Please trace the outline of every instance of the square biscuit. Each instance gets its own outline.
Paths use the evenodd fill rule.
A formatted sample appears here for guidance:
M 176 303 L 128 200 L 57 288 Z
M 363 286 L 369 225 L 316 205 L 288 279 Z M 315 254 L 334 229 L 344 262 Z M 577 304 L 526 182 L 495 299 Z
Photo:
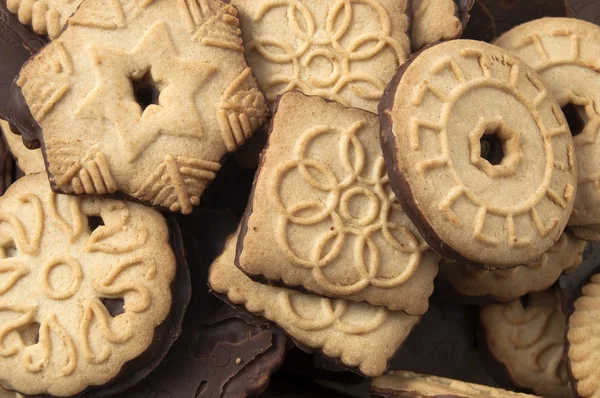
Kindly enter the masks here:
M 364 0 L 358 1 L 342 0 L 290 0 L 284 1 L 262 0 L 231 0 L 231 4 L 238 8 L 247 61 L 256 73 L 258 82 L 264 90 L 269 101 L 273 102 L 277 96 L 292 90 L 299 90 L 308 95 L 317 95 L 350 106 L 374 112 L 384 90 L 396 70 L 410 56 L 410 41 L 409 37 L 411 8 L 409 0 Z
M 379 142 L 379 125 L 376 115 L 316 97 L 309 97 L 299 92 L 283 94 L 279 101 L 272 121 L 270 137 L 255 179 L 251 201 L 246 211 L 238 244 L 236 265 L 251 277 L 302 289 L 324 296 L 365 302 L 395 310 L 402 310 L 412 315 L 422 315 L 427 309 L 439 258 L 425 243 L 398 203 L 390 187 Z
M 389 361 L 419 321 L 421 316 L 411 316 L 401 311 L 392 311 L 379 307 L 374 307 L 366 303 L 357 303 L 344 300 L 333 300 L 315 295 L 262 284 L 253 281 L 234 266 L 237 232 L 226 243 L 223 254 L 214 261 L 209 272 L 209 283 L 214 292 L 234 305 L 242 306 L 253 315 L 262 316 L 276 323 L 299 344 L 322 353 L 330 358 L 339 360 L 346 366 L 357 369 L 365 375 L 373 377 L 383 374 L 386 370 Z

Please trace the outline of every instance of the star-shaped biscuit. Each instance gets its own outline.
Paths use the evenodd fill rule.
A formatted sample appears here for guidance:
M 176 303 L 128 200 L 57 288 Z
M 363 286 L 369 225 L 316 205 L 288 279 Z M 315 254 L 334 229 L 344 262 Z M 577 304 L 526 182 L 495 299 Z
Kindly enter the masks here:
M 126 155 L 130 160 L 134 160 L 162 134 L 186 137 L 201 137 L 203 133 L 202 120 L 193 102 L 194 96 L 200 90 L 207 79 L 217 71 L 216 66 L 206 62 L 181 59 L 178 55 L 164 22 L 157 21 L 131 53 L 109 47 L 92 47 L 89 51 L 93 62 L 97 65 L 98 85 L 86 97 L 77 111 L 78 116 L 97 118 L 105 117 L 115 124 Z M 142 109 L 133 96 L 128 76 L 139 79 L 150 73 L 153 81 L 161 88 L 158 103 L 149 105 L 146 109 Z M 168 62 L 155 62 L 163 59 Z
M 245 62 L 236 8 L 216 0 L 189 0 L 177 2 L 166 0 L 142 1 L 116 0 L 107 5 L 101 0 L 85 0 L 71 19 L 65 32 L 36 56 L 22 71 L 18 83 L 34 118 L 41 127 L 43 147 L 46 153 L 50 178 L 54 190 L 66 193 L 95 195 L 119 191 L 157 206 L 188 214 L 200 201 L 200 196 L 219 170 L 221 158 L 241 145 L 266 119 L 267 107 L 250 68 Z

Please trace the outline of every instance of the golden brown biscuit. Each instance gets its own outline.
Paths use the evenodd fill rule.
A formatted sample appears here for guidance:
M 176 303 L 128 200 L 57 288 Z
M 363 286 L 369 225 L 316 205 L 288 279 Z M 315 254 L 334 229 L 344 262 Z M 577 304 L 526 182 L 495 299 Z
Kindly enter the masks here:
M 175 275 L 175 257 L 170 245 L 167 225 L 160 213 L 147 207 L 122 201 L 57 195 L 50 190 L 45 174 L 31 174 L 16 181 L 0 200 L 0 272 L 4 275 L 0 287 L 0 379 L 4 387 L 28 395 L 72 396 L 91 386 L 99 386 L 115 380 L 125 364 L 146 352 L 153 342 L 155 330 L 169 314 L 172 300 L 171 285 Z
M 18 166 L 21 171 L 26 174 L 43 172 L 46 170 L 43 155 L 41 149 L 30 150 L 25 147 L 20 136 L 12 132 L 8 123 L 0 119 L 0 130 L 4 137 L 13 156 L 16 160 Z
M 206 186 L 214 179 L 224 155 L 235 150 L 266 120 L 267 108 L 251 71 L 245 62 L 236 9 L 217 0 L 171 1 L 85 0 L 72 17 L 67 30 L 47 46 L 24 67 L 17 82 L 35 119 L 42 129 L 38 136 L 43 142 L 51 182 L 55 190 L 67 193 L 98 195 L 119 191 L 156 206 L 187 214 L 197 205 Z
M 572 226 L 568 228 L 571 230 L 574 235 L 583 240 L 596 242 L 600 241 L 600 224 L 591 224 L 583 226 Z
M 516 387 L 533 390 L 537 394 L 550 398 L 567 398 L 571 397 L 566 368 L 563 358 L 563 345 L 565 330 L 565 317 L 561 308 L 561 302 L 557 290 L 551 289 L 546 291 L 529 294 L 526 304 L 519 300 L 504 304 L 495 304 L 482 307 L 480 311 L 480 318 L 483 339 L 491 355 L 506 371 L 510 380 Z
M 240 21 L 248 62 L 255 72 L 258 80 L 269 101 L 273 102 L 277 96 L 291 90 L 299 90 L 308 95 L 317 95 L 350 106 L 374 112 L 383 91 L 396 70 L 410 55 L 410 43 L 408 33 L 410 20 L 406 13 L 410 11 L 406 0 L 230 0 L 240 13 Z
M 557 281 L 562 272 L 568 272 L 578 267 L 583 260 L 583 253 L 587 242 L 577 238 L 568 232 L 564 232 L 555 245 L 538 259 L 529 264 L 505 270 L 497 270 L 489 271 L 481 268 L 444 259 L 439 262 L 439 276 L 450 284 L 454 291 L 465 297 L 466 300 L 483 298 L 500 302 L 513 301 L 526 294 L 532 292 L 545 290 Z
M 68 20 L 81 4 L 82 0 L 6 0 L 8 9 L 13 13 L 17 15 L 21 23 L 32 26 L 33 31 L 40 35 L 47 35 L 52 39 L 57 38 L 62 32 Z
M 544 18 L 521 25 L 506 33 L 496 40 L 495 44 L 511 51 L 535 70 L 563 109 L 570 127 L 576 154 L 578 173 L 578 187 L 572 214 L 568 225 L 581 226 L 600 223 L 600 165 L 597 160 L 600 155 L 600 78 L 598 72 L 600 52 L 600 26 L 580 20 L 565 18 Z
M 271 131 L 254 184 L 252 196 L 243 221 L 236 261 L 242 271 L 253 277 L 304 289 L 324 296 L 366 302 L 394 310 L 403 310 L 412 315 L 426 313 L 439 258 L 425 243 L 398 203 L 390 189 L 378 137 L 379 124 L 376 115 L 316 97 L 308 97 L 298 91 L 283 94 L 278 103 L 271 126 Z
M 440 41 L 450 40 L 459 38 L 462 34 L 463 28 L 462 24 L 458 17 L 458 10 L 454 0 L 413 0 L 412 35 L 411 40 L 414 50 L 420 49 L 426 45 Z
M 555 100 L 532 69 L 504 50 L 487 43 L 467 40 L 455 40 L 430 47 L 403 65 L 388 88 L 379 108 L 382 133 L 382 146 L 392 187 L 403 207 L 430 246 L 439 253 L 453 260 L 494 268 L 509 268 L 537 259 L 557 241 L 569 218 L 576 193 L 577 170 L 572 139 L 564 116 Z
M 390 311 L 381 307 L 373 307 L 366 303 L 358 303 L 342 300 L 333 300 L 314 295 L 257 283 L 251 280 L 234 266 L 237 237 L 236 233 L 227 242 L 223 253 L 211 266 L 209 273 L 209 283 L 214 292 L 223 296 L 233 304 L 243 306 L 252 313 L 263 316 L 279 325 L 296 341 L 333 359 L 338 359 L 346 366 L 357 369 L 364 374 L 371 377 L 378 376 L 385 372 L 390 359 L 419 320 L 420 316 L 410 316 L 401 311 Z
M 600 308 L 600 274 L 595 273 L 583 286 L 579 296 L 574 302 L 567 322 L 566 347 L 565 355 L 572 390 L 575 396 L 589 398 L 597 397 L 600 393 L 599 358 L 596 349 L 600 335 L 598 328 L 598 312 Z
M 394 371 L 374 379 L 371 385 L 371 392 L 386 397 L 394 398 L 398 397 L 423 398 L 501 398 L 535 397 L 532 395 L 522 394 L 491 387 L 450 379 L 401 371 Z

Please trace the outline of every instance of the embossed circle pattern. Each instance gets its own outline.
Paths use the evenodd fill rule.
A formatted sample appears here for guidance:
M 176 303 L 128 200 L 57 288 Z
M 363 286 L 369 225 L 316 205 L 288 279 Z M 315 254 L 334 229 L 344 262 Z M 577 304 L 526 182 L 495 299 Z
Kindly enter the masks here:
M 600 64 L 598 60 L 600 56 L 600 26 L 575 19 L 549 18 L 530 22 L 513 29 L 503 35 L 496 41 L 496 45 L 511 51 L 535 70 L 563 108 L 569 104 L 579 108 L 580 115 L 582 126 L 582 131 L 572 131 L 575 135 L 573 140 L 577 156 L 578 176 L 578 191 L 569 225 L 586 225 L 600 223 L 600 164 L 597 160 L 600 154 Z
M 360 120 L 346 129 L 333 126 L 317 126 L 309 129 L 299 138 L 294 159 L 284 163 L 277 170 L 277 178 L 271 186 L 279 216 L 276 240 L 285 255 L 295 266 L 310 269 L 315 279 L 322 288 L 338 295 L 348 295 L 358 293 L 370 285 L 382 288 L 393 288 L 401 286 L 413 276 L 423 260 L 424 252 L 430 248 L 411 230 L 412 226 L 389 190 L 389 180 L 385 172 L 383 159 L 378 157 L 373 168 L 368 166 L 369 155 L 359 136 L 366 124 Z M 338 162 L 331 163 L 311 158 L 311 149 L 319 148 L 319 139 L 325 139 L 329 142 L 339 142 Z M 346 272 L 346 283 L 328 278 L 327 269 L 339 267 L 339 259 L 347 252 L 353 252 L 351 264 L 355 268 Z M 320 234 L 313 247 L 300 250 L 293 245 L 294 228 L 302 228 Z M 382 269 L 391 261 L 381 255 L 381 244 L 394 250 L 398 264 L 406 264 L 402 271 L 392 276 L 382 275 Z M 281 190 L 287 179 L 304 184 L 307 188 L 304 198 L 284 199 Z M 353 213 L 351 200 L 359 197 L 366 199 L 366 205 L 361 206 L 359 215 Z M 324 231 L 319 227 L 326 221 L 332 226 Z M 350 281 L 351 277 L 353 271 L 356 277 Z
M 170 285 L 175 273 L 175 259 L 169 244 L 168 229 L 160 213 L 143 206 L 115 200 L 85 199 L 52 193 L 44 173 L 25 176 L 12 185 L 0 202 L 0 379 L 8 386 L 29 395 L 45 395 L 72 396 L 92 385 L 102 385 L 115 378 L 124 364 L 142 354 L 153 340 L 155 327 L 165 319 L 171 308 Z M 103 299 L 123 299 L 123 313 L 113 316 L 103 304 Z M 96 226 L 88 220 L 92 217 L 102 217 L 103 225 Z
M 395 169 L 400 170 L 391 181 L 397 194 L 432 247 L 455 259 L 502 268 L 514 266 L 535 259 L 551 247 L 560 235 L 569 216 L 576 190 L 576 169 L 572 141 L 566 121 L 558 105 L 533 71 L 519 60 L 500 49 L 485 43 L 462 40 L 438 45 L 423 52 L 405 71 L 396 88 L 391 109 L 382 109 L 383 140 L 393 137 L 394 149 L 384 148 Z M 502 143 L 504 156 L 499 165 L 493 165 L 482 155 L 480 139 L 488 134 L 496 134 Z
M 279 95 L 292 90 L 299 90 L 309 95 L 317 95 L 346 105 L 374 111 L 391 73 L 408 57 L 410 46 L 405 30 L 408 26 L 408 18 L 398 8 L 400 1 L 376 0 L 324 0 L 320 2 L 304 2 L 297 0 L 263 0 L 255 2 L 232 1 L 242 15 L 249 14 L 247 22 L 242 17 L 242 27 L 249 62 L 255 71 L 268 99 L 272 102 Z M 319 70 L 312 65 L 319 60 L 323 70 Z M 269 29 L 276 26 L 277 31 Z

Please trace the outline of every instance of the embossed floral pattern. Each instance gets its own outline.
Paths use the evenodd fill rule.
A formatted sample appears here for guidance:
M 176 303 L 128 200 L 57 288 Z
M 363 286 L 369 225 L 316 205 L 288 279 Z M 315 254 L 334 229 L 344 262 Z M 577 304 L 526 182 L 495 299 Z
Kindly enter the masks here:
M 397 220 L 405 217 L 393 194 L 389 190 L 389 180 L 386 174 L 383 157 L 378 157 L 370 173 L 366 165 L 366 151 L 359 137 L 366 124 L 358 120 L 347 129 L 324 125 L 309 129 L 298 141 L 294 158 L 280 166 L 273 184 L 273 193 L 280 214 L 277 240 L 283 252 L 294 265 L 311 269 L 314 277 L 323 288 L 341 294 L 352 294 L 360 291 L 370 284 L 377 287 L 390 288 L 398 287 L 412 277 L 420 262 L 422 253 L 429 248 L 420 237 Z M 342 253 L 348 251 L 345 246 L 350 245 L 350 236 L 356 236 L 355 244 L 351 251 L 354 255 L 352 261 L 360 277 L 357 281 L 342 287 L 339 281 L 330 281 L 323 269 L 335 263 Z M 385 258 L 379 255 L 379 250 L 373 238 L 379 233 L 387 245 L 408 258 L 406 268 L 393 278 L 381 278 L 377 276 L 379 269 L 384 261 L 397 261 L 397 258 Z M 320 136 L 332 136 L 330 142 L 339 141 L 337 155 L 343 174 L 336 174 L 325 160 L 310 158 L 311 147 L 316 146 Z M 311 228 L 327 221 L 332 227 L 328 230 L 319 232 L 315 243 L 309 250 L 297 251 L 290 244 L 291 227 Z M 303 179 L 310 190 L 293 202 L 283 199 L 279 188 L 291 172 Z M 353 214 L 352 201 L 361 197 L 368 203 L 361 207 L 361 214 Z M 322 201 L 317 193 L 325 193 L 326 199 Z M 316 173 L 321 179 L 314 178 Z
M 271 101 L 284 92 L 296 89 L 311 95 L 318 95 L 344 104 L 374 111 L 383 91 L 395 70 L 409 56 L 410 44 L 405 33 L 409 19 L 403 15 L 405 2 L 398 0 L 329 0 L 325 1 L 267 0 L 253 2 L 232 0 L 242 15 L 242 29 L 247 46 L 246 51 L 249 57 L 249 63 L 256 69 L 260 83 Z M 274 34 L 270 27 L 282 30 L 281 34 Z M 370 29 L 359 29 L 361 22 Z M 372 68 L 376 61 L 378 68 Z
M 124 363 L 142 353 L 152 341 L 154 329 L 168 314 L 170 307 L 170 283 L 174 275 L 175 261 L 169 246 L 166 225 L 157 212 L 140 206 L 114 200 L 83 199 L 55 194 L 49 188 L 45 174 L 36 174 L 21 178 L 2 199 L 0 215 L 0 378 L 16 389 L 28 395 L 47 394 L 69 396 L 78 393 L 89 385 L 100 385 L 112 379 Z M 104 300 L 123 300 L 122 313 L 111 313 Z
M 248 226 L 239 260 L 241 268 L 250 274 L 261 274 L 272 280 L 282 280 L 289 286 L 301 285 L 315 293 L 335 298 L 363 301 L 416 315 L 424 313 L 427 307 L 427 300 L 433 289 L 432 282 L 437 270 L 437 256 L 430 249 L 402 209 L 391 190 L 378 138 L 379 125 L 376 116 L 362 110 L 348 109 L 337 103 L 295 92 L 285 94 L 279 102 L 264 162 L 255 185 L 252 212 L 247 220 Z M 296 111 L 299 107 L 312 116 L 309 120 L 299 118 Z M 276 242 L 276 250 L 264 244 L 267 238 Z

